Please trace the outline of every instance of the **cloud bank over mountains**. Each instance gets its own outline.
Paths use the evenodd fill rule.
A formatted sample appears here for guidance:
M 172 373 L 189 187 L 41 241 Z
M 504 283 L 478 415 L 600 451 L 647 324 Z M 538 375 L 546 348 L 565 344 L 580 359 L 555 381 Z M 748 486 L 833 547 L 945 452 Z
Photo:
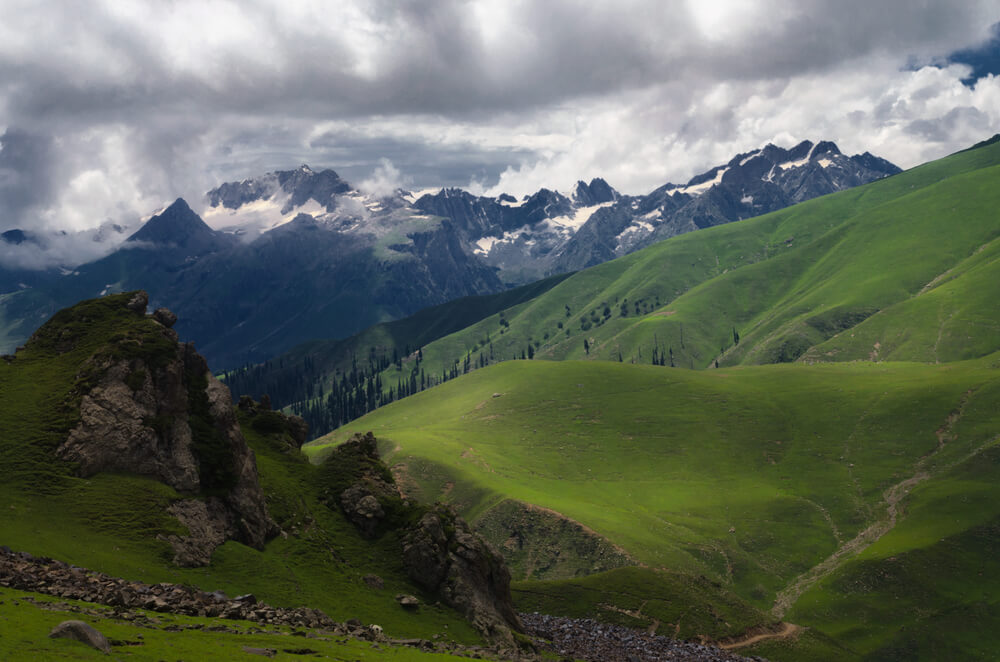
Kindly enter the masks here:
M 772 141 L 787 147 L 803 139 L 834 139 L 847 154 L 868 150 L 906 167 L 957 150 L 1000 130 L 1000 80 L 990 70 L 1000 12 L 995 1 L 778 2 L 632 1 L 616 3 L 412 0 L 405 2 L 139 2 L 39 3 L 5 0 L 0 42 L 0 228 L 80 230 L 109 222 L 131 223 L 180 195 L 194 202 L 215 184 L 300 164 L 335 168 L 343 177 L 376 191 L 401 181 L 415 188 L 444 185 L 520 195 L 544 186 L 567 189 L 577 180 L 600 176 L 625 193 L 643 193 L 667 181 L 679 182 L 736 154 Z

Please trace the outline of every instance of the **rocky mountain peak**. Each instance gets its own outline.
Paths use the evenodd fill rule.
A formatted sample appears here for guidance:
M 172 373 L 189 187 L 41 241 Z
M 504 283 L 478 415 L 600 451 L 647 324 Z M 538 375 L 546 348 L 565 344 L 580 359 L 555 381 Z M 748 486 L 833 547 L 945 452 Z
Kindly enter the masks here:
M 573 191 L 572 198 L 575 204 L 579 206 L 589 206 L 617 200 L 620 196 L 617 191 L 610 186 L 603 178 L 594 178 L 588 185 L 582 181 L 578 181 Z
M 183 249 L 186 253 L 197 254 L 207 253 L 228 246 L 231 242 L 223 235 L 212 230 L 189 206 L 183 198 L 178 198 L 161 213 L 152 217 L 137 231 L 128 238 L 127 242 L 145 242 L 157 245 Z

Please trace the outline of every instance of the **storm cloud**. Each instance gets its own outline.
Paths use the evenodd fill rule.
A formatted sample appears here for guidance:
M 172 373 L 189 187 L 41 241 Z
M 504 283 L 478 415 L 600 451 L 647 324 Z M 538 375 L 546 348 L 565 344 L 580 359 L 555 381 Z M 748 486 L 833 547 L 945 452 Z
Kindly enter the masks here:
M 667 181 L 682 181 L 734 154 L 771 142 L 787 145 L 805 138 L 834 140 L 847 152 L 868 150 L 908 167 L 986 138 L 1000 126 L 1000 79 L 952 53 L 974 53 L 995 38 L 1000 9 L 995 1 L 885 0 L 723 2 L 634 0 L 613 3 L 434 0 L 358 2 L 29 2 L 3 0 L 0 30 L 0 228 L 81 230 L 110 222 L 131 224 L 179 195 L 197 205 L 205 191 L 221 182 L 303 164 L 337 169 L 343 176 L 379 189 L 394 181 L 417 188 L 450 184 L 519 195 L 542 187 L 567 188 L 577 180 L 601 176 L 624 192 L 641 194 Z

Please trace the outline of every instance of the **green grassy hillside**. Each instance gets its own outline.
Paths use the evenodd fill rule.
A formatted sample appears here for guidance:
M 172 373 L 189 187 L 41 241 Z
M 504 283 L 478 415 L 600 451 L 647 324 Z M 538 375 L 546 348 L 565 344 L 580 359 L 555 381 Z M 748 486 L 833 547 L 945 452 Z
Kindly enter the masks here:
M 428 638 L 439 633 L 466 643 L 480 640 L 469 624 L 450 608 L 434 606 L 435 596 L 423 595 L 406 577 L 399 551 L 398 534 L 391 531 L 374 542 L 362 538 L 339 511 L 322 503 L 325 476 L 321 467 L 310 466 L 281 428 L 245 419 L 241 423 L 248 443 L 254 449 L 268 508 L 285 533 L 271 540 L 263 552 L 229 541 L 215 551 L 210 567 L 180 568 L 173 566 L 170 545 L 156 537 L 161 534 L 186 533 L 164 509 L 182 496 L 160 482 L 136 476 L 101 473 L 87 479 L 77 478 L 72 464 L 55 459 L 53 452 L 79 418 L 79 402 L 90 377 L 87 359 L 97 352 L 134 352 L 152 365 L 176 346 L 165 339 L 156 323 L 123 308 L 129 293 L 89 301 L 57 314 L 11 362 L 0 360 L 0 544 L 121 577 L 153 583 L 164 581 L 188 584 L 233 595 L 248 593 L 277 606 L 307 606 L 321 609 L 337 621 L 352 618 L 381 624 L 391 636 Z M 425 606 L 416 612 L 403 611 L 393 598 L 398 592 L 422 595 Z M 361 578 L 370 573 L 384 578 L 385 589 L 373 591 Z
M 650 363 L 655 352 L 680 367 L 706 368 L 717 359 L 721 365 L 774 363 L 796 360 L 812 348 L 809 358 L 867 359 L 878 341 L 895 360 L 946 361 L 983 356 L 1000 344 L 1000 306 L 989 285 L 1000 280 L 996 256 L 1000 226 L 996 211 L 1000 203 L 1000 144 L 995 143 L 940 160 L 875 183 L 827 196 L 761 217 L 677 237 L 618 260 L 576 274 L 532 301 L 497 315 L 423 348 L 428 372 L 480 351 L 488 333 L 494 357 L 511 359 L 531 345 L 537 359 L 585 358 Z M 930 339 L 908 338 L 907 328 L 922 327 Z M 867 324 L 853 340 L 849 333 L 867 320 Z
M 981 594 L 963 592 L 962 582 L 977 582 L 976 572 L 990 572 L 991 542 L 980 531 L 1000 515 L 993 458 L 1000 431 L 1000 354 L 942 366 L 900 363 L 785 365 L 695 371 L 600 362 L 511 362 L 487 368 L 381 409 L 307 447 L 316 459 L 353 430 L 372 430 L 384 441 L 386 458 L 416 494 L 454 501 L 470 518 L 481 518 L 506 497 L 553 509 L 618 544 L 643 565 L 692 577 L 705 576 L 726 592 L 777 618 L 785 616 L 861 656 L 887 645 L 905 623 L 942 645 L 965 645 L 946 627 L 929 635 L 926 628 L 960 604 L 976 609 Z M 904 554 L 950 556 L 937 547 L 953 537 L 981 540 L 981 545 L 963 545 L 953 561 L 956 582 L 947 582 L 929 558 L 908 566 L 913 584 L 953 586 L 924 602 L 930 588 L 894 596 L 892 629 L 876 614 L 889 589 L 849 583 L 869 559 Z M 993 642 L 993 618 L 982 617 L 971 630 Z M 809 649 L 808 656 L 834 655 L 832 644 Z M 802 649 L 773 652 L 775 659 L 796 659 Z M 821 564 L 833 555 L 829 571 Z M 721 626 L 712 635 L 730 634 Z

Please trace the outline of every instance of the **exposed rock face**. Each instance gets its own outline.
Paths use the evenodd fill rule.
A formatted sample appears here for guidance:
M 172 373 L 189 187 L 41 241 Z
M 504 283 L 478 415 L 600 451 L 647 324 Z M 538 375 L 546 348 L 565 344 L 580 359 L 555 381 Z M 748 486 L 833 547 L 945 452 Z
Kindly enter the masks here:
M 524 631 L 513 605 L 509 586 L 511 577 L 502 557 L 483 539 L 471 531 L 467 523 L 446 506 L 439 505 L 421 519 L 418 526 L 404 537 L 403 547 L 404 561 L 408 574 L 413 581 L 425 588 L 440 595 L 446 603 L 458 609 L 484 635 L 494 640 L 513 642 L 512 631 Z
M 228 389 L 210 374 L 206 363 L 191 344 L 181 344 L 155 361 L 139 358 L 122 358 L 114 351 L 100 353 L 91 358 L 89 368 L 97 383 L 81 397 L 81 420 L 55 452 L 59 457 L 78 463 L 78 473 L 85 477 L 101 472 L 125 472 L 153 477 L 194 498 L 175 503 L 171 512 L 192 531 L 186 538 L 172 537 L 176 563 L 187 566 L 208 564 L 213 549 L 228 539 L 234 539 L 259 549 L 278 529 L 267 513 L 257 476 L 255 459 L 240 431 Z M 127 307 L 139 314 L 145 311 L 136 304 L 149 300 L 142 291 L 131 298 Z M 208 489 L 214 495 L 203 500 L 198 497 Z M 168 339 L 173 331 L 158 327 Z
M 376 497 L 367 487 L 360 483 L 351 486 L 342 492 L 340 498 L 342 507 L 349 520 L 367 537 L 374 537 L 379 523 L 385 518 L 385 513 Z

